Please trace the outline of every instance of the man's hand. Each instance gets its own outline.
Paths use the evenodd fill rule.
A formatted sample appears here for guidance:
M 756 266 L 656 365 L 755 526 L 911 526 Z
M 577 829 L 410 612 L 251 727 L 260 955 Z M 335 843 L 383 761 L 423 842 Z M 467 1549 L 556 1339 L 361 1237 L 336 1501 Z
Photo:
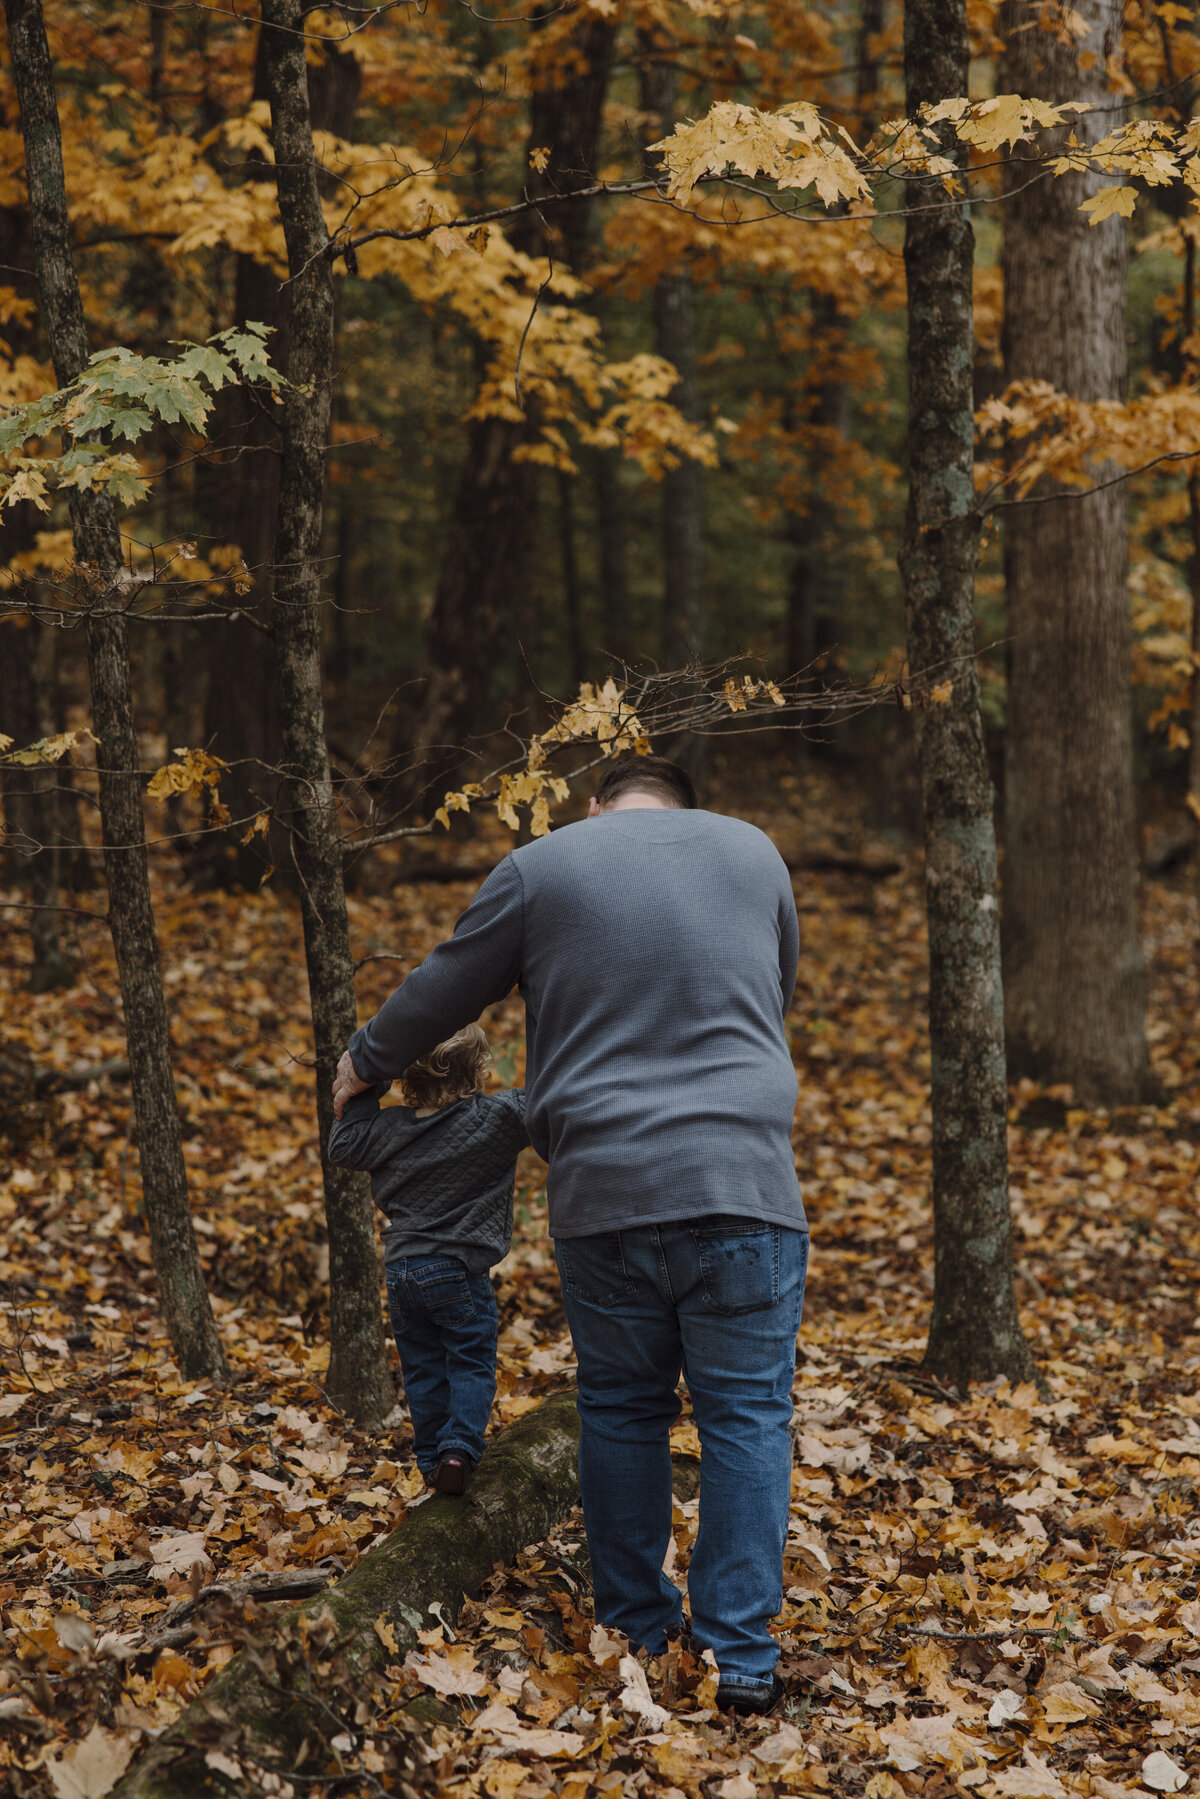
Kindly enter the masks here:
M 365 1091 L 370 1087 L 371 1083 L 360 1079 L 355 1070 L 349 1051 L 345 1051 L 339 1061 L 333 1089 L 334 1108 L 337 1118 L 341 1120 L 346 1102 L 355 1095 Z

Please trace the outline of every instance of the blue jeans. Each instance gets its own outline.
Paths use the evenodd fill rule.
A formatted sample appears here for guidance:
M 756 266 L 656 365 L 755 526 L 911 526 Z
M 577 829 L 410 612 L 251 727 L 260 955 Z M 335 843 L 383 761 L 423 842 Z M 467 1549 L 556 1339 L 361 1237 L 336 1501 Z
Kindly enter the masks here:
M 386 1271 L 390 1317 L 400 1356 L 418 1466 L 428 1477 L 445 1454 L 455 1451 L 465 1454 L 473 1464 L 480 1458 L 495 1391 L 498 1316 L 495 1296 L 488 1273 L 471 1274 L 459 1258 L 449 1254 L 406 1258 L 388 1264 Z
M 768 1686 L 780 1651 L 767 1626 L 782 1606 L 782 1563 L 790 1503 L 792 1388 L 808 1254 L 808 1234 L 735 1216 L 720 1215 L 556 1242 L 556 1253 L 579 1369 L 580 1477 L 598 1620 L 618 1629 L 655 1654 L 682 1617 L 681 1595 L 661 1570 L 673 1527 L 669 1430 L 681 1410 L 677 1384 L 681 1371 L 688 1388 L 702 1449 L 699 1524 L 688 1580 L 693 1639 L 715 1655 L 723 1686 L 760 1690 Z

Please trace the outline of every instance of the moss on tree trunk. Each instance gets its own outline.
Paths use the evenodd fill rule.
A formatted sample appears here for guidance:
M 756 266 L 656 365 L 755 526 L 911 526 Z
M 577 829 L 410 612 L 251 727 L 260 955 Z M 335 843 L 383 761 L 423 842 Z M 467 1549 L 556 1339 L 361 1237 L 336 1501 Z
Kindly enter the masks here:
M 909 664 L 917 700 L 915 719 L 924 824 L 929 945 L 933 1203 L 935 1223 L 935 1285 L 925 1367 L 960 1387 L 1004 1374 L 1017 1381 L 1034 1372 L 1014 1296 L 1006 1143 L 1006 1076 L 993 804 L 975 659 L 974 583 L 980 524 L 973 485 L 973 234 L 968 207 L 947 197 L 939 175 L 908 183 L 905 248 L 908 306 L 909 420 L 909 498 L 901 568 L 905 589 Z M 904 17 L 907 112 L 966 94 L 969 56 L 965 0 L 910 0 Z M 966 171 L 966 149 L 943 124 L 939 149 Z M 933 703 L 928 688 L 949 681 L 951 691 Z

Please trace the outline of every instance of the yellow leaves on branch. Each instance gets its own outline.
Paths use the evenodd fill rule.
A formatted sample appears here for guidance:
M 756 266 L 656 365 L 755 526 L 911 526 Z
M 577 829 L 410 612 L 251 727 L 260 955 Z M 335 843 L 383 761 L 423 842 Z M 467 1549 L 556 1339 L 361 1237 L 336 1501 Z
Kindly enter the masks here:
M 32 766 L 50 764 L 60 761 L 72 750 L 86 741 L 97 742 L 93 733 L 84 726 L 38 741 L 19 750 L 11 750 L 13 738 L 0 732 L 0 763 L 21 766 Z
M 1155 392 L 1128 402 L 1116 400 L 1084 401 L 1058 391 L 1048 382 L 1030 381 L 1011 384 L 1002 395 L 986 402 L 977 415 L 977 427 L 987 458 L 977 471 L 982 485 L 1004 484 L 1020 499 L 1047 476 L 1069 487 L 1087 489 L 1095 485 L 1102 464 L 1114 464 L 1122 471 L 1139 469 L 1167 457 L 1184 460 L 1200 446 L 1200 389 L 1185 387 Z
M 921 120 L 931 126 L 945 120 L 953 120 L 958 139 L 987 154 L 1014 147 L 1036 126 L 1051 127 L 1067 123 L 1071 116 L 1088 109 L 1080 103 L 1055 105 L 1036 99 L 1026 99 L 1016 94 L 1006 94 L 971 103 L 962 98 L 946 100 L 922 111 Z
M 345 232 L 347 193 L 354 193 L 354 234 L 376 229 L 423 234 L 409 239 L 379 238 L 357 252 L 362 277 L 392 276 L 430 313 L 451 313 L 488 350 L 484 377 L 468 418 L 498 417 L 527 425 L 519 457 L 573 472 L 571 433 L 634 459 L 654 477 L 689 457 L 712 465 L 717 455 L 711 434 L 688 421 L 667 397 L 678 379 L 670 365 L 649 356 L 616 363 L 606 362 L 598 323 L 576 303 L 588 291 L 567 269 L 517 251 L 497 227 L 458 228 L 459 203 L 420 149 L 392 142 L 358 145 L 318 130 L 313 137 L 319 163 L 337 177 L 337 196 L 324 202 L 327 229 L 334 240 Z M 271 161 L 268 106 L 258 101 L 206 138 L 130 128 L 100 146 L 79 127 L 67 130 L 68 184 L 75 214 L 97 229 L 146 231 L 163 238 L 163 255 L 176 265 L 215 248 L 229 248 L 286 275 L 286 259 L 273 182 L 222 183 L 207 158 L 218 138 L 238 164 L 251 150 Z M 514 380 L 520 354 L 520 401 Z M 38 494 L 14 490 L 15 497 L 39 499 Z
M 776 684 L 768 679 L 756 680 L 745 674 L 740 684 L 732 677 L 725 682 L 722 691 L 731 712 L 738 713 L 746 711 L 748 704 L 760 696 L 766 696 L 777 708 L 786 705 L 785 697 Z
M 1015 383 L 980 409 L 976 421 L 982 454 L 976 470 L 977 486 L 985 491 L 1006 488 L 1019 500 L 1046 481 L 1080 493 L 1130 471 L 1149 470 L 1160 464 L 1200 467 L 1200 390 L 1195 385 L 1153 392 L 1129 401 L 1084 401 L 1058 391 L 1046 382 Z M 1133 632 L 1133 675 L 1138 685 L 1159 691 L 1163 700 L 1147 721 L 1151 730 L 1165 730 L 1169 748 L 1185 748 L 1185 732 L 1176 717 L 1188 710 L 1194 669 L 1190 624 L 1192 600 L 1173 561 L 1160 556 L 1134 560 L 1130 575 Z M 1187 523 L 1187 488 L 1180 483 L 1152 501 L 1149 515 L 1158 531 Z
M 656 479 L 688 458 L 713 468 L 719 463 L 713 432 L 690 421 L 666 399 L 679 382 L 675 366 L 660 357 L 643 352 L 624 363 L 609 364 L 600 371 L 598 388 L 617 395 L 593 425 L 580 425 L 582 441 L 595 449 L 622 448 L 637 459 L 644 472 Z
M 956 96 L 922 108 L 915 118 L 888 121 L 873 144 L 860 149 L 841 127 L 830 127 L 811 104 L 797 102 L 770 113 L 730 101 L 718 101 L 700 121 L 688 122 L 653 147 L 661 153 L 669 174 L 668 197 L 687 207 L 699 182 L 737 174 L 749 180 L 765 177 L 779 190 L 810 189 L 827 209 L 871 200 L 873 180 L 919 173 L 941 177 L 950 192 L 958 188 L 959 164 L 947 153 L 946 126 L 959 142 L 985 157 L 1011 153 L 1019 143 L 1038 148 L 1038 132 L 1070 133 L 1044 152 L 1052 175 L 1123 173 L 1154 187 L 1182 181 L 1200 197 L 1200 120 L 1179 128 L 1159 120 L 1127 120 L 1094 142 L 1080 142 L 1071 126 L 1089 108 L 1080 102 L 1057 105 L 1008 93 L 977 101 Z M 1137 190 L 1131 185 L 1103 186 L 1080 203 L 1092 224 L 1132 213 Z
M 163 801 L 176 797 L 202 797 L 207 791 L 210 795 L 210 816 L 212 823 L 227 824 L 231 815 L 219 800 L 219 781 L 229 765 L 221 759 L 204 750 L 178 748 L 175 753 L 181 760 L 163 765 L 151 776 L 147 789 L 150 797 Z M 256 829 L 265 829 L 269 817 L 261 813 L 242 841 L 247 841 Z
M 548 773 L 545 766 L 550 750 L 575 742 L 593 741 L 605 757 L 631 749 L 640 754 L 648 753 L 651 746 L 633 707 L 627 703 L 624 690 L 610 677 L 602 687 L 583 682 L 576 700 L 567 705 L 554 725 L 530 740 L 524 769 L 514 773 L 501 771 L 486 784 L 469 784 L 459 791 L 448 792 L 433 817 L 448 830 L 452 811 L 468 812 L 474 800 L 487 799 L 493 802 L 500 821 L 515 832 L 520 826 L 519 806 L 528 806 L 531 835 L 547 835 L 550 829 L 550 801 L 567 799 L 570 787 L 565 779 Z
M 852 140 L 840 127 L 827 127 L 815 106 L 799 101 L 770 114 L 737 102 L 720 101 L 698 122 L 684 124 L 651 148 L 661 153 L 669 173 L 668 196 L 686 206 L 691 200 L 697 183 L 707 177 L 724 175 L 730 168 L 748 178 L 764 174 L 785 190 L 813 187 L 826 207 L 870 197 L 869 181 L 853 160 L 857 153 Z

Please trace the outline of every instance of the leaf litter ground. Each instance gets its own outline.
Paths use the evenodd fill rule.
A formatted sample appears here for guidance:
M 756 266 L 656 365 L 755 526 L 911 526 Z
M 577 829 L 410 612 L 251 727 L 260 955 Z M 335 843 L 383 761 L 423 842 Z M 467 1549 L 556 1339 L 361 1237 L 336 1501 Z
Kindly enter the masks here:
M 1165 1104 L 1114 1117 L 1076 1110 L 1065 1092 L 1013 1092 L 1012 1187 L 1020 1300 L 1046 1385 L 975 1390 L 961 1402 L 918 1373 L 931 1286 L 921 872 L 916 857 L 887 881 L 840 873 L 796 878 L 804 948 L 790 1030 L 801 1082 L 795 1141 L 814 1239 L 796 1388 L 796 1457 L 780 1638 L 790 1697 L 772 1720 L 733 1725 L 712 1711 L 712 1671 L 683 1650 L 647 1666 L 594 1624 L 580 1517 L 494 1575 L 451 1632 L 438 1621 L 335 1747 L 339 1764 L 282 1782 L 218 1754 L 212 1764 L 251 1791 L 378 1792 L 431 1784 L 459 1799 L 568 1799 L 840 1791 L 881 1799 L 964 1791 L 1023 1799 L 1195 1790 L 1200 1732 L 1200 1317 L 1200 1068 L 1197 1061 L 1196 900 L 1181 886 L 1151 885 L 1143 917 L 1152 982 L 1151 1039 Z M 0 1183 L 5 1310 L 0 1505 L 0 1782 L 19 1795 L 102 1795 L 146 1738 L 165 1727 L 295 1581 L 337 1577 L 421 1500 L 403 1411 L 380 1437 L 355 1430 L 323 1400 L 326 1270 L 298 917 L 277 895 L 195 897 L 164 879 L 158 908 L 197 1229 L 236 1383 L 228 1393 L 179 1379 L 155 1311 L 126 1085 L 109 1077 L 33 1103 L 22 1079 L 5 1096 L 11 1150 Z M 497 1277 L 502 1316 L 499 1425 L 570 1382 L 573 1361 L 545 1227 L 542 1165 L 529 1153 L 518 1170 L 517 1238 Z M 77 946 L 81 979 L 67 994 L 30 997 L 14 932 L 0 972 L 6 1062 L 69 1071 L 122 1056 L 115 974 L 103 932 L 91 928 Z M 350 901 L 356 954 L 400 958 L 364 964 L 363 1012 L 450 928 L 469 887 L 407 884 Z M 790 814 L 754 814 L 785 849 L 862 847 L 851 798 L 819 776 L 793 784 Z M 490 1019 L 499 1075 L 522 1077 L 521 1009 L 508 1001 Z M 685 1588 L 697 1506 L 678 1499 L 670 1570 Z M 245 1583 L 216 1617 L 195 1602 L 212 1580 Z M 674 1436 L 683 1456 L 699 1449 L 686 1411 Z

